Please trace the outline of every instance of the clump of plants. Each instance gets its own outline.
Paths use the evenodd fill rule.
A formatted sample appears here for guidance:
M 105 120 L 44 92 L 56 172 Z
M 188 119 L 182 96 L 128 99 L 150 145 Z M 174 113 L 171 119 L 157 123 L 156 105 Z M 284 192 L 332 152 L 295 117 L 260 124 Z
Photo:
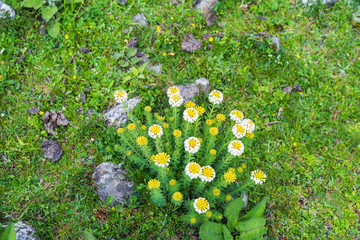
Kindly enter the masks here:
M 204 106 L 198 105 L 191 101 L 185 103 L 178 88 L 174 86 L 167 90 L 170 108 L 161 113 L 153 113 L 151 107 L 144 107 L 145 123 L 138 121 L 128 112 L 131 123 L 124 127 L 117 130 L 121 144 L 116 149 L 124 154 L 127 158 L 124 163 L 129 172 L 130 178 L 137 179 L 145 183 L 152 202 L 161 206 L 167 205 L 186 214 L 181 217 L 182 221 L 198 226 L 205 222 L 212 220 L 219 220 L 223 218 L 222 210 L 224 203 L 228 203 L 244 189 L 264 183 L 266 179 L 265 173 L 259 170 L 254 170 L 246 180 L 239 183 L 238 179 L 244 179 L 244 171 L 247 163 L 245 158 L 247 150 L 251 145 L 254 137 L 255 123 L 249 119 L 245 119 L 242 112 L 235 109 L 228 113 L 222 112 L 223 94 L 216 89 L 209 94 L 209 104 Z M 126 110 L 127 93 L 122 90 L 115 92 L 115 98 L 118 103 L 123 103 Z

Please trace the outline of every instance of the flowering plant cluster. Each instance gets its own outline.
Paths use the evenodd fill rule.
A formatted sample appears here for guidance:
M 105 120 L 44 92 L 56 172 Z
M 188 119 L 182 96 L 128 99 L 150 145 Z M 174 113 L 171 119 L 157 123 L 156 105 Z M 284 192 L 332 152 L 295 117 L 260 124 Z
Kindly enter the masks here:
M 244 155 L 254 136 L 255 124 L 250 119 L 246 119 L 241 111 L 235 109 L 227 114 L 222 112 L 216 113 L 221 107 L 224 97 L 220 91 L 214 90 L 209 95 L 210 107 L 197 105 L 191 101 L 185 103 L 178 88 L 174 86 L 167 90 L 169 101 L 170 109 L 165 109 L 164 114 L 153 113 L 150 105 L 144 108 L 146 123 L 137 122 L 128 112 L 132 123 L 123 128 L 119 128 L 117 131 L 123 144 L 118 149 L 128 156 L 125 165 L 131 166 L 130 175 L 139 175 L 143 178 L 153 202 L 159 205 L 164 205 L 170 202 L 178 207 L 184 206 L 188 211 L 183 220 L 191 224 L 199 224 L 206 219 L 222 219 L 222 214 L 217 211 L 223 202 L 230 202 L 243 188 L 259 184 L 263 184 L 266 179 L 265 173 L 259 170 L 254 170 L 246 181 L 239 182 L 240 177 L 245 174 L 246 162 Z M 115 93 L 116 102 L 123 103 L 126 110 L 127 93 L 121 90 Z

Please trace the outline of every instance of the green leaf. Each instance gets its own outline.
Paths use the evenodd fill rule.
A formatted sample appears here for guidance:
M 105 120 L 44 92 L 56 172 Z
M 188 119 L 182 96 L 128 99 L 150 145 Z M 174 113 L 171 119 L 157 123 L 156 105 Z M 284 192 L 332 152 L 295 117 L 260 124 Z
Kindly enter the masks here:
M 261 217 L 256 217 L 249 219 L 249 220 L 237 223 L 235 228 L 239 231 L 242 232 L 250 231 L 257 228 L 262 227 L 265 225 L 266 221 L 266 219 Z
M 222 227 L 224 238 L 224 240 L 232 240 L 234 239 L 229 230 L 226 226 L 226 225 L 223 224 Z
M 140 60 L 141 62 L 141 58 L 133 57 L 130 59 L 133 64 L 135 64 L 139 62 Z
M 109 204 L 113 202 L 113 196 L 111 195 L 107 198 L 106 203 L 107 204 Z
M 252 240 L 259 239 L 259 237 L 265 234 L 267 229 L 268 228 L 262 227 L 258 227 L 260 228 L 257 228 L 247 232 L 242 232 L 240 236 L 240 239 L 243 240 Z
M 60 23 L 58 22 L 56 22 L 50 25 L 49 26 L 48 31 L 49 35 L 53 38 L 56 38 L 58 36 L 60 29 Z
M 139 72 L 135 67 L 131 67 L 133 68 L 131 69 L 133 74 L 136 76 L 140 73 Z
M 96 240 L 96 239 L 90 232 L 86 231 L 84 231 L 83 234 L 83 240 Z
M 43 4 L 43 0 L 24 0 L 21 5 L 24 7 L 29 8 L 39 9 Z
M 241 198 L 237 198 L 233 200 L 226 206 L 225 210 L 224 215 L 228 220 L 227 225 L 231 232 L 234 231 L 234 228 L 238 220 L 239 216 L 239 214 L 244 205 L 244 201 Z
M 122 52 L 115 52 L 114 55 L 114 59 L 116 60 L 123 57 L 124 55 L 124 51 L 120 51 Z
M 125 83 L 131 79 L 132 77 L 128 75 L 127 77 L 126 75 L 123 79 L 123 83 Z
M 58 10 L 59 9 L 55 6 L 52 7 L 48 6 L 42 9 L 42 15 L 43 19 L 47 22 L 53 17 Z
M 130 48 L 127 53 L 127 57 L 130 58 L 136 55 L 137 51 L 137 49 L 135 48 Z
M 200 238 L 200 239 L 205 240 L 224 240 L 222 233 L 222 224 L 217 223 L 213 222 L 207 222 L 203 224 L 202 224 L 200 228 L 200 234 L 199 232 Z
M 120 66 L 124 68 L 124 67 L 128 67 L 129 65 L 129 63 L 127 61 L 123 60 L 121 60 L 119 64 L 120 64 Z
M 12 223 L 10 223 L 7 227 L 0 235 L 0 240 L 15 240 L 15 231 L 14 224 Z
M 243 220 L 247 220 L 253 217 L 261 217 L 263 215 L 266 205 L 267 197 L 265 197 L 259 204 L 246 214 L 246 215 L 242 217 Z

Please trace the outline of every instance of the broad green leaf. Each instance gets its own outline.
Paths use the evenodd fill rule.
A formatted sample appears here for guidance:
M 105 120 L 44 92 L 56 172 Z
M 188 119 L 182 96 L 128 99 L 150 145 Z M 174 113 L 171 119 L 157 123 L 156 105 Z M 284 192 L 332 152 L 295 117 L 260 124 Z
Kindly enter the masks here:
M 114 59 L 116 59 L 116 60 L 123 57 L 124 55 L 124 51 L 120 51 L 122 52 L 115 52 L 114 55 Z
M 217 223 L 213 222 L 207 222 L 203 224 L 202 224 L 200 228 L 200 234 L 199 232 L 200 238 L 200 239 L 205 240 L 224 240 L 223 235 L 222 224 Z
M 137 49 L 135 48 L 130 48 L 127 53 L 127 57 L 130 58 L 136 55 L 137 51 Z
M 141 59 L 142 58 L 133 57 L 130 59 L 133 64 L 134 64 L 138 63 Z
M 131 67 L 133 68 L 131 69 L 133 74 L 136 76 L 140 73 L 138 71 L 135 67 Z
M 109 204 L 113 202 L 113 196 L 111 195 L 107 198 L 106 203 Z
M 129 65 L 129 63 L 127 61 L 123 60 L 121 60 L 119 64 L 120 64 L 121 67 L 128 67 Z
M 139 74 L 137 78 L 140 79 L 144 79 L 146 77 L 142 74 L 140 74 L 140 76 Z
M 59 22 L 55 22 L 55 23 L 50 24 L 48 30 L 49 35 L 53 38 L 56 38 L 58 36 L 60 29 L 60 24 Z
M 265 197 L 261 202 L 250 211 L 244 216 L 240 219 L 247 220 L 253 217 L 261 217 L 263 215 L 266 205 L 267 197 Z
M 127 77 L 126 75 L 123 79 L 123 83 L 125 83 L 131 79 L 132 77 L 128 75 Z
M 83 240 L 96 240 L 96 239 L 90 232 L 86 231 L 84 231 L 83 234 Z
M 226 226 L 226 225 L 223 224 L 222 227 L 224 238 L 224 240 L 232 240 L 234 239 L 229 230 Z
M 7 227 L 0 235 L 0 240 L 15 240 L 15 231 L 14 224 L 12 223 L 10 223 Z
M 58 10 L 59 9 L 55 6 L 52 7 L 48 6 L 42 9 L 42 15 L 43 19 L 47 22 L 53 17 Z
M 250 231 L 244 232 L 241 233 L 240 238 L 242 240 L 252 240 L 259 239 L 259 237 L 266 233 L 267 229 L 268 228 L 263 227 L 259 227 L 259 228 L 254 229 Z
M 40 8 L 43 4 L 43 0 L 25 0 L 22 2 L 22 6 L 28 8 L 32 8 L 36 9 Z
M 239 214 L 244 205 L 244 201 L 240 198 L 237 198 L 233 200 L 226 206 L 225 210 L 224 215 L 228 220 L 227 225 L 230 231 L 232 232 L 238 220 L 239 216 Z
M 235 227 L 238 231 L 243 232 L 249 231 L 257 228 L 262 227 L 265 225 L 266 221 L 266 219 L 261 217 L 256 217 L 249 219 L 249 220 L 237 223 Z

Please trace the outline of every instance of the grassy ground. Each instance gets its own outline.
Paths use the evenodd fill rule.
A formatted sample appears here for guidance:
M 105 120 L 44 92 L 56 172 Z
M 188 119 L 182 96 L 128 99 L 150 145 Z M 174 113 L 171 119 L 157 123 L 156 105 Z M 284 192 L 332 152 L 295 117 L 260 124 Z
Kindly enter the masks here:
M 223 110 L 227 113 L 234 108 L 242 109 L 258 126 L 255 136 L 257 144 L 252 147 L 247 160 L 250 169 L 264 169 L 269 177 L 266 184 L 249 193 L 251 207 L 265 195 L 271 197 L 266 213 L 269 239 L 355 239 L 360 237 L 359 159 L 360 141 L 360 90 L 359 86 L 360 48 L 359 26 L 352 20 L 356 5 L 341 0 L 333 7 L 304 7 L 294 1 L 268 0 L 222 1 L 216 6 L 221 26 L 208 27 L 199 13 L 194 12 L 190 0 L 175 7 L 170 1 L 128 0 L 128 5 L 118 5 L 116 1 L 91 1 L 75 5 L 66 5 L 58 15 L 62 28 L 57 40 L 40 34 L 41 23 L 39 13 L 20 7 L 20 1 L 9 0 L 19 15 L 15 20 L 0 20 L 0 49 L 6 48 L 0 56 L 0 113 L 0 148 L 3 156 L 0 162 L 0 222 L 16 221 L 20 217 L 35 227 L 41 239 L 74 239 L 79 237 L 83 229 L 90 229 L 98 239 L 186 239 L 195 237 L 197 231 L 177 222 L 178 216 L 164 209 L 156 208 L 143 196 L 135 195 L 126 207 L 119 206 L 114 209 L 98 199 L 90 176 L 98 164 L 105 161 L 122 162 L 112 149 L 111 132 L 104 127 L 104 123 L 93 116 L 88 119 L 86 114 L 77 114 L 77 108 L 83 106 L 86 112 L 91 107 L 98 113 L 115 104 L 111 94 L 118 88 L 127 89 L 131 96 L 140 95 L 144 98 L 141 106 L 150 105 L 160 110 L 159 104 L 165 101 L 164 88 L 173 84 L 183 84 L 204 76 L 211 81 L 211 88 L 222 90 L 227 100 Z M 163 76 L 146 71 L 142 80 L 121 68 L 115 54 L 127 49 L 127 40 L 138 37 L 140 50 L 146 53 L 153 63 L 163 63 Z M 40 107 L 41 111 L 62 110 L 70 121 L 70 125 L 59 129 L 55 136 L 48 136 L 44 129 L 40 115 L 30 115 L 26 109 L 35 106 Z M 59 162 L 51 163 L 43 158 L 40 144 L 45 138 L 56 139 L 66 152 Z M 202 50 L 190 54 L 182 51 L 180 45 L 187 31 L 203 42 Z M 121 32 L 132 27 L 131 17 L 141 11 L 146 15 L 150 23 L 150 28 L 134 28 L 127 33 Z M 265 40 L 271 35 L 281 38 L 281 51 L 276 53 L 271 43 Z M 290 94 L 282 93 L 283 87 L 299 84 L 304 91 Z M 86 93 L 87 101 L 84 105 L 75 98 L 88 86 L 92 90 Z M 87 47 L 92 51 L 85 55 L 79 47 Z M 282 123 L 269 126 L 264 125 L 274 120 Z M 155 38 L 157 26 L 164 32 Z M 265 33 L 257 39 L 250 33 Z M 211 50 L 205 50 L 208 43 L 214 44 Z

